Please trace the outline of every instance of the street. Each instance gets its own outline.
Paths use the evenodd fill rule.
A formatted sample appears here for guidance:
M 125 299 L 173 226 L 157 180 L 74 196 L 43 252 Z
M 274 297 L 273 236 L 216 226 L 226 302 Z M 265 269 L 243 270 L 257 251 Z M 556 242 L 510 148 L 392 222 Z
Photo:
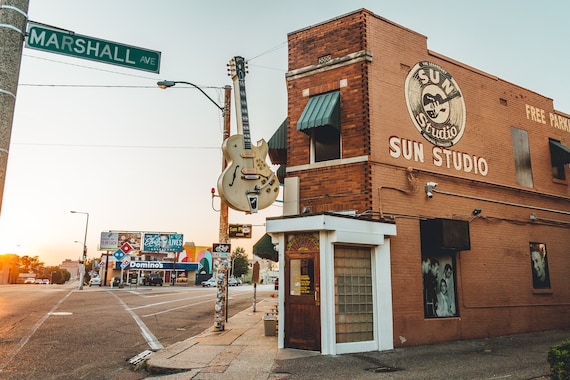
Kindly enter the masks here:
M 0 379 L 61 379 L 78 378 L 101 379 L 119 378 L 124 379 L 143 379 L 148 375 L 143 372 L 134 372 L 128 360 L 146 350 L 157 350 L 200 333 L 213 326 L 216 288 L 176 286 L 152 287 L 146 286 L 126 287 L 122 289 L 103 287 L 88 287 L 78 290 L 76 284 L 64 285 L 8 285 L 0 287 L 0 321 Z M 245 285 L 229 289 L 229 316 L 252 306 L 253 287 Z M 257 291 L 257 301 L 274 294 L 272 286 L 258 286 Z

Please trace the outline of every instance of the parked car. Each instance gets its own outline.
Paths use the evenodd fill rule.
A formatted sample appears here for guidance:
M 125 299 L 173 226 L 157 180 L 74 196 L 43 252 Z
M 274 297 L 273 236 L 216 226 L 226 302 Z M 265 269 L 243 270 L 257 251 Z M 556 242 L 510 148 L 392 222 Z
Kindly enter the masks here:
M 216 278 L 212 277 L 211 278 L 205 281 L 202 281 L 201 285 L 203 286 L 201 287 L 213 287 L 217 286 Z
M 241 285 L 241 281 L 240 280 L 235 278 L 236 277 L 230 277 L 228 280 L 228 286 L 237 286 Z
M 28 277 L 24 282 L 24 284 L 35 284 L 35 278 L 32 277 Z
M 92 277 L 89 282 L 89 286 L 93 286 L 92 285 L 96 286 L 100 286 L 101 284 L 101 278 L 99 277 Z
M 143 278 L 143 285 L 154 285 L 154 286 L 158 285 L 162 286 L 163 284 L 163 279 L 160 274 L 154 273 Z
M 50 280 L 48 279 L 43 279 L 42 282 L 42 284 L 47 285 L 51 284 L 50 283 Z
M 35 282 L 33 283 L 38 284 L 43 284 L 42 279 L 35 279 Z

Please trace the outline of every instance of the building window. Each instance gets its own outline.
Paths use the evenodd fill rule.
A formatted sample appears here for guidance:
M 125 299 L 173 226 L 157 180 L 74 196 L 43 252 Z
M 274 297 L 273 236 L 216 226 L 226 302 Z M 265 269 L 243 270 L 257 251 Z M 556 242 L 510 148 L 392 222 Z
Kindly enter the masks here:
M 528 131 L 514 127 L 511 127 L 511 131 L 513 148 L 515 169 L 516 177 L 516 181 L 519 185 L 532 188 L 533 186 L 533 181 L 531 163 L 528 135 Z
M 322 127 L 313 129 L 311 136 L 311 162 L 321 162 L 340 158 L 340 132 L 334 128 L 330 127 Z
M 454 317 L 458 316 L 455 281 L 455 257 L 452 255 L 435 256 L 423 257 L 422 263 L 424 310 L 425 318 L 435 318 Z
M 561 180 L 566 180 L 565 171 L 565 165 L 570 162 L 570 149 L 562 144 L 557 140 L 549 139 L 549 144 L 551 159 L 552 170 L 552 174 L 553 178 Z
M 335 304 L 336 343 L 341 343 L 370 341 L 374 339 L 374 326 L 372 274 L 371 259 L 371 252 L 369 248 L 348 247 L 336 246 L 334 254 Z
M 304 132 L 310 137 L 311 163 L 331 160 L 341 158 L 341 136 L 340 113 L 341 109 L 340 94 L 339 90 L 311 96 L 308 101 L 302 114 L 297 123 L 297 130 Z

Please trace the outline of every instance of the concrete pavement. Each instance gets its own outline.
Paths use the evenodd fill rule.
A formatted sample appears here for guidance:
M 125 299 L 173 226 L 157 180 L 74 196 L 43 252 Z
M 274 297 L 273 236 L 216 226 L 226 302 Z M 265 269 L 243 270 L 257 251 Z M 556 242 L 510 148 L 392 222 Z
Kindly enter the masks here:
M 147 369 L 152 375 L 149 379 L 173 380 L 192 379 L 253 379 L 266 380 L 289 379 L 433 379 L 437 378 L 472 379 L 548 379 L 549 370 L 546 353 L 549 347 L 570 337 L 570 329 L 539 332 L 484 339 L 468 340 L 435 345 L 400 348 L 389 351 L 327 356 L 308 351 L 285 349 L 277 350 L 277 336 L 266 336 L 263 318 L 266 313 L 272 313 L 278 300 L 265 300 L 257 304 L 255 313 L 250 308 L 229 319 L 223 332 L 208 330 L 197 336 L 175 344 L 152 354 L 147 361 Z

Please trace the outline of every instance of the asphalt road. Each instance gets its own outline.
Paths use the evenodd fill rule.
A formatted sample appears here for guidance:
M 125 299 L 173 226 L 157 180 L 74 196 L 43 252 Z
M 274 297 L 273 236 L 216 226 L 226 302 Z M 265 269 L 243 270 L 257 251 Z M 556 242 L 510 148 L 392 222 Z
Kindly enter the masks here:
M 126 287 L 122 289 L 111 289 L 107 287 L 85 287 L 79 291 L 75 285 L 4 285 L 0 289 L 0 378 L 9 380 L 16 379 L 144 379 L 148 374 L 144 372 L 135 372 L 128 360 L 146 350 L 159 349 L 198 334 L 213 326 L 216 288 L 178 286 L 148 287 Z M 241 286 L 229 288 L 229 317 L 240 311 L 252 306 L 253 286 Z M 257 287 L 257 300 L 272 296 L 272 286 Z

